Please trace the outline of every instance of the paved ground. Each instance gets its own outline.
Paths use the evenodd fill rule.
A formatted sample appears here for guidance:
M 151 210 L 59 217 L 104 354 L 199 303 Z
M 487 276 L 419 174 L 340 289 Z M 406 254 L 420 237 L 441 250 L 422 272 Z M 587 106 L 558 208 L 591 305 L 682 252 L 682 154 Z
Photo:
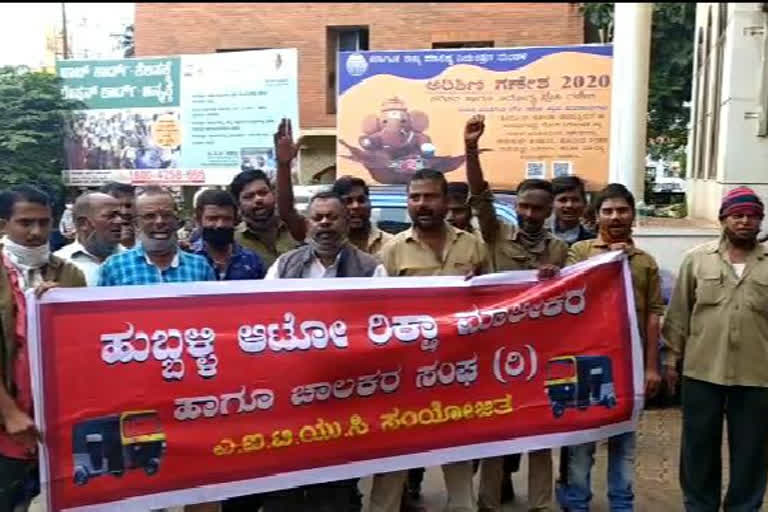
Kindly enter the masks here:
M 648 410 L 642 416 L 637 443 L 637 455 L 635 480 L 636 508 L 637 512 L 676 511 L 683 511 L 682 500 L 678 482 L 678 471 L 680 436 L 680 411 L 675 408 Z M 438 468 L 428 468 L 425 478 L 424 491 L 424 504 L 428 512 L 442 512 L 445 501 L 445 490 L 442 478 L 442 471 Z M 593 488 L 594 498 L 592 512 L 609 512 L 606 496 L 605 480 L 607 456 L 606 446 L 602 444 L 598 449 L 596 456 L 596 465 L 593 471 Z M 523 457 L 521 470 L 512 476 L 518 500 L 504 508 L 505 512 L 526 512 L 526 481 L 527 464 L 526 457 Z M 361 486 L 366 493 L 370 484 L 364 480 Z M 727 469 L 724 469 L 725 481 L 723 485 L 727 485 Z M 558 467 L 556 456 L 554 467 Z M 768 512 L 768 506 L 762 510 Z M 553 506 L 553 511 L 559 510 Z

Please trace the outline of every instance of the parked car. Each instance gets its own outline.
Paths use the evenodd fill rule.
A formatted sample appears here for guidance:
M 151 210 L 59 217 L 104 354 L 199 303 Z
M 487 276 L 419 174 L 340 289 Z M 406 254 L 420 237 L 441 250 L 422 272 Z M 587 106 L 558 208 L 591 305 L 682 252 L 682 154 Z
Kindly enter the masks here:
M 372 210 L 372 221 L 381 229 L 390 233 L 395 234 L 409 228 L 411 224 L 407 209 L 407 199 L 405 186 L 399 185 L 388 185 L 384 186 L 370 186 L 370 195 Z M 501 221 L 517 226 L 517 219 L 515 211 L 515 196 L 507 193 L 495 193 L 495 199 L 494 203 L 497 214 Z M 311 185 L 309 186 L 294 186 L 294 192 L 296 208 L 301 213 L 305 213 L 309 199 L 315 194 L 321 191 L 330 189 L 330 185 Z M 475 227 L 479 229 L 476 219 L 473 219 Z

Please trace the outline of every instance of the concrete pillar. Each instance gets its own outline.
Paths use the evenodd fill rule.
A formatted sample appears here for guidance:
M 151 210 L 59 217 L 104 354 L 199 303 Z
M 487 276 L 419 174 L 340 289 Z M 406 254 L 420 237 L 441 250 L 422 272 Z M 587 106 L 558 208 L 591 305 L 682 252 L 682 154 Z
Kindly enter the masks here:
M 611 106 L 609 174 L 610 182 L 624 184 L 634 195 L 638 203 L 643 201 L 646 148 L 646 133 L 651 30 L 653 3 L 620 3 L 615 4 L 614 27 L 614 42 Z

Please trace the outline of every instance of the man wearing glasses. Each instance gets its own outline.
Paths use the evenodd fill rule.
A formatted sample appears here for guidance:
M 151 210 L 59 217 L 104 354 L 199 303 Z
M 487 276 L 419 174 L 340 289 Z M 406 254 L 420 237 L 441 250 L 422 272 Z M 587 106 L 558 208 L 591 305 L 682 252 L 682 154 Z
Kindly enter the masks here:
M 184 252 L 179 249 L 176 233 L 179 221 L 176 203 L 169 191 L 159 187 L 148 187 L 138 194 L 136 200 L 136 216 L 135 220 L 138 244 L 135 248 L 109 258 L 101 267 L 98 286 L 138 285 L 175 282 L 215 281 L 216 277 L 212 268 L 204 257 Z

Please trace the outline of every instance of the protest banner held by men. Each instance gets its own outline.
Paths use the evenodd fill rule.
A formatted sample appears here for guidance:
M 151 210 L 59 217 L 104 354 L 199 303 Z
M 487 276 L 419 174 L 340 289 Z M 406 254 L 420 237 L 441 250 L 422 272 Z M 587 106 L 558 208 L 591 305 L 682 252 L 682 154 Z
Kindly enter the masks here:
M 643 400 L 682 386 L 682 431 L 679 477 L 686 512 L 757 511 L 762 507 L 768 478 L 768 429 L 758 420 L 768 413 L 768 251 L 758 240 L 765 202 L 754 189 L 738 187 L 725 193 L 720 207 L 721 237 L 685 253 L 668 308 L 663 305 L 659 258 L 634 236 L 639 200 L 621 183 L 597 187 L 575 175 L 518 180 L 514 195 L 515 226 L 500 215 L 484 152 L 485 116 L 472 115 L 463 126 L 465 181 L 448 181 L 447 171 L 426 167 L 410 172 L 403 191 L 411 226 L 395 234 L 382 230 L 372 198 L 373 184 L 345 173 L 309 199 L 304 211 L 295 202 L 292 168 L 301 148 L 288 118 L 280 121 L 274 133 L 275 182 L 263 169 L 242 170 L 229 184 L 199 192 L 187 220 L 170 188 L 112 183 L 77 196 L 70 211 L 76 238 L 52 255 L 48 242 L 53 221 L 49 196 L 30 184 L 0 190 L 0 325 L 0 511 L 26 511 L 39 483 L 37 456 L 40 441 L 54 443 L 57 458 L 63 445 L 74 474 L 44 474 L 58 504 L 96 490 L 91 482 L 107 473 L 130 480 L 112 504 L 135 498 L 164 507 L 178 496 L 196 498 L 181 504 L 188 511 L 359 512 L 413 512 L 425 509 L 420 497 L 426 453 L 433 453 L 444 479 L 446 512 L 502 512 L 507 498 L 515 499 L 510 475 L 527 452 L 525 508 L 531 511 L 590 511 L 596 479 L 604 477 L 611 511 L 639 510 L 640 497 L 634 472 L 641 453 L 637 433 Z M 91 358 L 115 374 L 115 382 L 140 386 L 135 401 L 107 414 L 73 411 L 66 420 L 80 422 L 61 437 L 57 407 L 33 408 L 33 388 L 40 396 L 56 375 L 44 374 L 46 347 L 62 358 L 73 358 L 71 349 L 45 332 L 62 332 L 56 314 L 70 315 L 91 293 L 100 307 L 78 313 L 88 323 L 122 300 L 133 313 L 93 338 Z M 622 330 L 616 340 L 592 340 L 603 352 L 593 354 L 546 325 L 565 320 L 574 331 Z M 531 415 L 522 439 L 504 438 L 495 424 L 512 412 Z M 162 480 L 214 459 L 222 464 L 208 482 Z M 179 321 L 198 293 L 213 304 L 188 327 Z M 156 365 L 163 367 L 157 381 L 137 383 L 126 377 L 132 369 Z M 729 483 L 721 497 L 723 423 L 728 429 Z M 593 473 L 599 442 L 607 446 L 607 474 Z M 475 381 L 504 390 L 505 396 L 473 396 Z M 391 299 L 392 290 L 427 297 L 406 307 Z M 216 443 L 176 437 L 180 425 L 204 438 L 216 430 Z M 466 439 L 438 447 L 449 427 L 466 432 Z M 262 301 L 257 307 L 226 298 L 231 289 Z M 179 240 L 179 226 L 194 219 L 196 240 Z M 248 370 L 232 389 L 220 389 L 238 366 Z M 511 328 L 537 333 L 547 339 L 512 339 Z M 149 395 L 161 388 L 175 395 L 164 403 Z M 553 449 L 560 450 L 560 472 L 553 474 Z M 475 402 L 448 403 L 461 393 L 470 394 Z M 360 478 L 371 477 L 370 493 L 361 494 Z M 589 302 L 595 295 L 611 306 L 605 310 Z M 168 486 L 155 494 L 147 481 Z M 345 451 L 354 440 L 366 449 Z M 587 219 L 590 208 L 595 216 L 594 233 Z M 270 380 L 278 369 L 284 383 Z M 125 419 L 144 414 L 136 425 Z

